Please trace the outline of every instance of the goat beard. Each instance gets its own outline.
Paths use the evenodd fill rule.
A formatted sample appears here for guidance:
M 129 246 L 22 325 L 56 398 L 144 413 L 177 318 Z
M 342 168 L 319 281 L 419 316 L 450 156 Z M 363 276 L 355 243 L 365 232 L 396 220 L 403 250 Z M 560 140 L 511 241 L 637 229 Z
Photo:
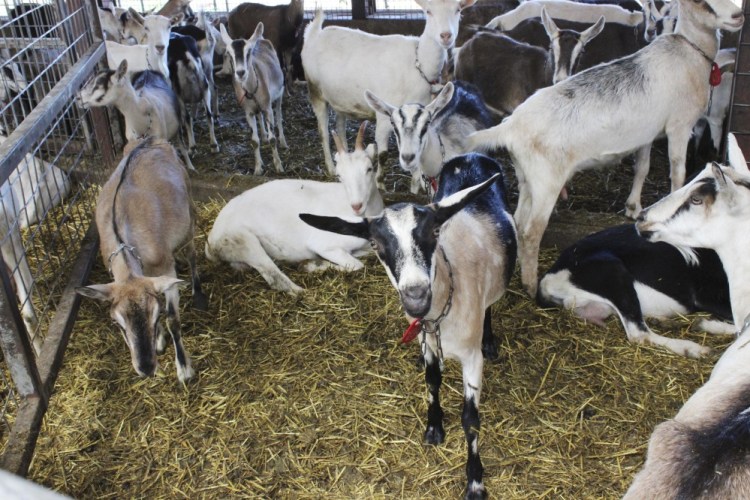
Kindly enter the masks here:
M 236 97 L 238 101 L 238 102 L 242 102 L 245 92 L 245 91 L 241 84 L 235 79 L 233 79 L 233 85 Z

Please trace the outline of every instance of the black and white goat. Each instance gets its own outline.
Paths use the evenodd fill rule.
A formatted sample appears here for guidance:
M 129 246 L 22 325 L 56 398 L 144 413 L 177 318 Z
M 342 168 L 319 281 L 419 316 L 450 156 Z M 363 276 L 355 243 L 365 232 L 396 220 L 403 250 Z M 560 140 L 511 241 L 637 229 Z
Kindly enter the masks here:
M 123 114 L 125 121 L 125 136 L 130 141 L 149 136 L 159 139 L 175 140 L 188 168 L 194 170 L 181 136 L 181 106 L 177 97 L 167 81 L 161 73 L 148 70 L 130 75 L 128 71 L 128 60 L 123 60 L 116 71 L 104 70 L 98 73 L 80 92 L 80 104 L 85 108 L 113 105 Z
M 537 90 L 563 80 L 575 72 L 577 61 L 585 46 L 601 32 L 605 24 L 603 16 L 593 25 L 582 31 L 559 29 L 543 8 L 541 20 L 550 44 L 548 50 L 517 41 L 507 36 L 490 32 L 479 32 L 462 46 L 456 55 L 455 66 L 455 78 L 473 83 L 478 87 L 488 107 L 500 116 L 505 117 Z M 487 71 L 487 68 L 503 68 L 503 71 Z
M 734 327 L 724 322 L 732 319 L 727 280 L 721 262 L 715 252 L 707 249 L 692 249 L 684 253 L 667 243 L 653 243 L 639 237 L 633 225 L 623 225 L 604 230 L 588 236 L 563 251 L 555 263 L 540 281 L 537 300 L 542 307 L 561 306 L 570 309 L 584 319 L 600 325 L 613 313 L 618 316 L 630 341 L 634 343 L 646 343 L 662 346 L 678 354 L 696 358 L 709 353 L 710 349 L 689 340 L 671 339 L 652 332 L 644 321 L 645 317 L 665 318 L 701 311 L 709 312 L 724 321 L 704 320 L 701 328 L 713 333 L 734 333 Z
M 412 174 L 411 193 L 418 193 L 424 175 L 430 183 L 435 183 L 432 190 L 436 191 L 436 180 L 444 164 L 449 160 L 465 152 L 465 139 L 472 132 L 489 127 L 493 123 L 491 114 L 483 102 L 480 92 L 472 85 L 465 82 L 457 81 L 447 83 L 438 95 L 426 106 L 413 103 L 405 104 L 397 108 L 370 92 L 365 90 L 366 101 L 374 111 L 390 117 L 395 133 L 399 150 L 399 161 L 401 168 Z
M 680 14 L 675 34 L 659 36 L 649 45 L 632 55 L 576 74 L 553 86 L 538 90 L 499 125 L 472 134 L 468 141 L 471 150 L 507 148 L 512 158 L 519 182 L 519 203 L 514 215 L 518 226 L 522 283 L 530 295 L 536 296 L 539 245 L 557 197 L 565 183 L 578 171 L 619 161 L 624 156 L 637 151 L 634 185 L 627 202 L 627 215 L 635 217 L 640 210 L 640 191 L 648 171 L 651 142 L 660 135 L 667 135 L 672 191 L 684 184 L 686 151 L 693 125 L 706 109 L 709 93 L 709 77 L 714 58 L 718 50 L 718 28 L 737 31 L 745 21 L 742 12 L 729 0 L 679 0 Z
M 220 34 L 227 46 L 227 51 L 234 69 L 234 89 L 238 100 L 245 112 L 246 118 L 252 132 L 251 143 L 255 155 L 254 175 L 261 175 L 263 163 L 260 153 L 260 141 L 268 139 L 271 145 L 274 166 L 277 172 L 283 172 L 283 167 L 278 152 L 276 138 L 273 131 L 275 126 L 278 131 L 278 141 L 282 148 L 288 148 L 283 130 L 282 103 L 284 88 L 284 76 L 273 45 L 263 38 L 264 24 L 259 22 L 251 38 L 233 40 L 228 34 L 224 26 L 220 25 Z M 260 117 L 260 136 L 257 122 L 256 117 Z
M 336 130 L 340 137 L 344 136 L 346 118 L 371 119 L 376 116 L 376 128 L 375 135 L 378 152 L 378 172 L 381 179 L 388 154 L 388 139 L 393 129 L 390 120 L 383 114 L 375 115 L 365 99 L 364 88 L 395 106 L 411 103 L 428 104 L 433 94 L 441 90 L 440 79 L 441 72 L 448 59 L 448 50 L 453 48 L 457 35 L 461 11 L 473 5 L 476 0 L 414 0 L 426 14 L 425 28 L 420 37 L 397 35 L 378 36 L 360 31 L 336 26 L 322 27 L 324 18 L 323 11 L 319 9 L 311 23 L 306 28 L 301 56 L 309 91 L 309 98 L 318 123 L 318 129 L 322 142 L 325 161 L 329 174 L 334 173 L 328 134 L 328 105 L 336 112 Z M 342 48 L 346 48 L 346 57 L 342 57 Z
M 156 354 L 163 352 L 166 346 L 166 333 L 160 322 L 160 294 L 165 296 L 168 327 L 175 349 L 175 359 L 178 379 L 183 383 L 193 377 L 194 371 L 189 357 L 182 345 L 178 287 L 184 282 L 176 277 L 174 253 L 185 248 L 191 271 L 194 307 L 205 310 L 208 302 L 202 291 L 196 267 L 193 239 L 194 229 L 194 212 L 190 195 L 188 176 L 173 147 L 164 141 L 150 138 L 143 141 L 128 143 L 122 160 L 102 189 L 97 200 L 96 223 L 101 241 L 101 255 L 113 278 L 113 282 L 76 288 L 76 292 L 87 297 L 110 302 L 110 315 L 120 330 L 130 351 L 132 364 L 140 376 L 153 376 L 158 365 Z
M 369 240 L 398 293 L 408 318 L 418 320 L 426 369 L 425 378 L 430 393 L 425 440 L 430 444 L 439 444 L 444 441 L 443 416 L 439 396 L 443 358 L 451 358 L 460 361 L 463 372 L 464 402 L 462 421 L 468 449 L 466 498 L 484 498 L 486 493 L 482 480 L 483 470 L 478 447 L 479 416 L 478 409 L 481 390 L 483 361 L 482 348 L 483 327 L 487 309 L 505 293 L 515 264 L 516 248 L 515 228 L 507 207 L 501 167 L 493 160 L 477 153 L 453 158 L 443 168 L 435 203 L 425 206 L 403 202 L 386 208 L 380 216 L 344 219 L 301 214 L 301 219 L 317 228 Z
M 212 110 L 212 86 L 203 67 L 202 59 L 195 40 L 192 36 L 187 36 L 174 32 L 170 34 L 169 44 L 167 52 L 171 84 L 182 106 L 183 127 L 187 130 L 189 151 L 193 153 L 196 146 L 194 131 L 194 123 L 198 110 L 198 105 L 202 104 L 206 112 L 209 129 L 209 138 L 212 152 L 216 153 L 220 149 L 216 138 L 214 124 L 214 116 Z
M 644 211 L 636 224 L 639 233 L 651 241 L 662 241 L 681 246 L 702 246 L 716 250 L 728 276 L 733 318 L 738 337 L 718 360 L 708 381 L 687 400 L 675 417 L 657 426 L 650 439 L 645 465 L 635 478 L 625 497 L 629 500 L 645 498 L 681 498 L 722 499 L 750 497 L 750 471 L 748 467 L 748 452 L 750 444 L 750 348 L 750 267 L 746 258 L 750 237 L 746 223 L 750 215 L 750 172 L 735 140 L 731 135 L 728 141 L 729 167 L 711 163 L 691 182 Z
M 226 261 L 238 269 L 251 267 L 257 270 L 272 288 L 294 294 L 302 290 L 279 269 L 274 260 L 289 262 L 313 261 L 305 266 L 308 271 L 323 269 L 331 265 L 343 270 L 358 270 L 364 266 L 358 257 L 368 254 L 371 248 L 365 240 L 323 232 L 304 224 L 298 217 L 298 213 L 311 211 L 321 214 L 344 216 L 352 214 L 364 216 L 378 215 L 385 206 L 376 184 L 373 163 L 375 153 L 374 146 L 364 147 L 364 133 L 367 122 L 363 122 L 358 133 L 354 150 L 349 153 L 340 139 L 333 135 L 338 151 L 336 155 L 336 172 L 340 182 L 321 182 L 309 180 L 285 179 L 271 181 L 249 190 L 229 201 L 219 214 L 209 234 L 205 252 L 208 259 Z M 314 262 L 321 259 L 325 262 L 320 265 Z

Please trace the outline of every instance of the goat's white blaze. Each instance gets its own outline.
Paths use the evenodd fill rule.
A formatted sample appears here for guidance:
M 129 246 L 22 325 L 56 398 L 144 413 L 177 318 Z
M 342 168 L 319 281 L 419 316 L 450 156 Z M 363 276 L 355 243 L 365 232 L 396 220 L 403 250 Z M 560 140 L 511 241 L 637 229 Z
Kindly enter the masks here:
M 432 117 L 430 113 L 426 111 L 424 106 L 417 104 L 406 104 L 391 115 L 392 122 L 397 132 L 396 136 L 399 150 L 399 161 L 401 168 L 409 172 L 415 172 L 418 168 L 421 155 L 424 148 L 426 135 L 423 131 L 428 127 Z
M 398 211 L 389 211 L 386 216 L 390 228 L 400 250 L 396 260 L 392 263 L 395 269 L 391 269 L 386 265 L 389 277 L 393 285 L 400 293 L 407 288 L 416 286 L 430 288 L 434 274 L 434 258 L 433 264 L 429 270 L 413 238 L 413 231 L 417 225 L 412 206 L 407 209 Z

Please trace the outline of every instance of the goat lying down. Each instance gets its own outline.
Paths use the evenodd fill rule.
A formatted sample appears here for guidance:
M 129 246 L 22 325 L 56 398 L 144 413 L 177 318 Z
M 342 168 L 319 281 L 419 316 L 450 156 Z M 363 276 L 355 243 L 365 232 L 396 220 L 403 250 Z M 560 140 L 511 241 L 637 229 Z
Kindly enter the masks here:
M 667 137 L 672 191 L 684 184 L 686 150 L 693 126 L 706 109 L 709 93 L 709 77 L 714 57 L 718 50 L 718 28 L 739 31 L 744 21 L 743 13 L 729 0 L 679 0 L 680 14 L 675 34 L 659 36 L 649 45 L 630 56 L 580 72 L 557 84 L 537 91 L 499 125 L 472 134 L 467 141 L 471 150 L 508 148 L 519 180 L 519 201 L 514 217 L 518 226 L 522 284 L 531 296 L 536 296 L 539 245 L 557 197 L 565 183 L 578 171 L 615 162 L 632 152 L 637 152 L 634 186 L 628 198 L 626 215 L 635 217 L 640 210 L 641 189 L 649 168 L 650 148 L 653 140 L 664 133 Z
M 340 182 L 322 182 L 307 180 L 286 179 L 271 181 L 249 190 L 229 201 L 219 214 L 209 234 L 205 252 L 210 260 L 222 260 L 239 269 L 249 266 L 257 270 L 272 288 L 290 293 L 297 293 L 303 289 L 294 283 L 278 268 L 273 259 L 291 262 L 325 259 L 330 262 L 324 264 L 308 263 L 306 270 L 312 271 L 325 268 L 332 264 L 343 270 L 358 270 L 364 266 L 356 257 L 369 253 L 369 245 L 362 239 L 335 235 L 314 229 L 299 220 L 298 213 L 305 211 L 334 215 L 375 215 L 381 213 L 384 204 L 376 185 L 373 163 L 375 153 L 373 144 L 365 149 L 362 143 L 367 122 L 362 122 L 353 152 L 347 152 L 341 140 L 334 134 L 334 141 L 337 147 L 336 170 Z
M 174 342 L 177 377 L 183 383 L 195 375 L 190 359 L 182 344 L 181 334 L 178 286 L 184 282 L 176 277 L 174 254 L 180 249 L 186 249 L 192 277 L 194 307 L 205 310 L 208 305 L 196 270 L 193 240 L 194 228 L 194 213 L 189 192 L 187 172 L 172 146 L 165 141 L 150 138 L 136 143 L 128 142 L 123 159 L 103 187 L 97 201 L 96 224 L 101 240 L 101 255 L 114 280 L 110 283 L 78 287 L 75 292 L 87 297 L 110 302 L 110 315 L 120 330 L 131 353 L 132 364 L 139 375 L 152 377 L 158 365 L 156 353 L 162 353 L 166 346 L 166 333 L 159 321 L 161 305 L 158 296 L 165 295 L 168 329 Z
M 571 309 L 579 316 L 600 325 L 613 313 L 618 315 L 630 342 L 660 345 L 676 353 L 690 357 L 699 357 L 710 352 L 709 348 L 688 340 L 666 338 L 651 331 L 644 321 L 644 317 L 662 318 L 701 311 L 709 312 L 725 321 L 732 321 L 727 280 L 720 260 L 713 250 L 699 249 L 682 254 L 677 248 L 665 243 L 652 243 L 638 236 L 633 224 L 610 228 L 588 236 L 563 251 L 553 266 L 541 280 L 536 300 L 542 307 L 561 306 Z M 733 325 L 718 321 L 703 320 L 702 328 L 714 333 L 735 333 Z
M 715 499 L 750 498 L 750 316 L 750 267 L 746 258 L 750 235 L 747 230 L 747 222 L 750 211 L 750 171 L 732 135 L 728 140 L 730 166 L 708 165 L 693 181 L 643 212 L 636 226 L 641 235 L 652 241 L 665 241 L 676 245 L 704 246 L 716 250 L 728 275 L 734 323 L 739 335 L 717 362 L 708 381 L 689 398 L 674 418 L 657 426 L 650 439 L 647 460 L 624 497 L 628 500 L 647 498 Z
M 507 208 L 501 168 L 494 160 L 481 155 L 471 154 L 453 158 L 444 166 L 434 203 L 426 206 L 402 203 L 387 207 L 380 216 L 348 219 L 301 214 L 302 220 L 320 229 L 369 240 L 398 293 L 408 318 L 418 320 L 423 353 L 426 367 L 425 378 L 430 394 L 425 440 L 429 444 L 440 444 L 445 438 L 439 395 L 443 358 L 459 360 L 463 369 L 464 402 L 462 421 L 468 449 L 466 498 L 485 498 L 486 492 L 482 481 L 483 469 L 478 450 L 478 434 L 480 423 L 478 409 L 482 383 L 482 339 L 487 309 L 505 293 L 515 263 L 516 249 L 515 227 Z

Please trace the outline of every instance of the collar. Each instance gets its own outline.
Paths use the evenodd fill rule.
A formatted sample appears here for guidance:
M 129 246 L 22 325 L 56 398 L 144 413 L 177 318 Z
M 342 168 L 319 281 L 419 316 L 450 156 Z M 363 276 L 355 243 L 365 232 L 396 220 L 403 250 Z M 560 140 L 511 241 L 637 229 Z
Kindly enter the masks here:
M 710 64 L 714 64 L 714 59 L 710 57 L 697 45 L 691 41 L 683 35 L 678 33 L 678 34 L 673 35 L 682 39 L 703 56 L 703 58 L 707 60 Z
M 138 262 L 142 265 L 141 259 L 135 247 L 128 245 L 123 242 L 121 242 L 118 246 L 110 255 L 108 259 L 108 268 L 110 275 L 113 275 L 112 268 L 112 260 L 119 254 L 127 250 L 132 256 L 136 258 Z

